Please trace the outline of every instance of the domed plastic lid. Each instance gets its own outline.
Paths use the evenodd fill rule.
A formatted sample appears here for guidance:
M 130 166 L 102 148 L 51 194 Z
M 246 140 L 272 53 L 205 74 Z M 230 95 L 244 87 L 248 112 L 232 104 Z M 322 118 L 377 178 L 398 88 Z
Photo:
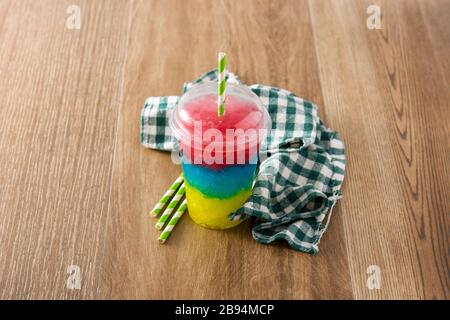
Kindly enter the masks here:
M 175 136 L 182 144 L 197 149 L 203 149 L 212 143 L 219 149 L 222 145 L 235 150 L 242 148 L 246 145 L 259 144 L 267 135 L 271 128 L 271 121 L 270 116 L 258 97 L 245 85 L 227 84 L 226 92 L 225 115 L 217 116 L 217 82 L 206 82 L 193 87 L 183 95 L 174 110 L 169 121 L 170 126 Z

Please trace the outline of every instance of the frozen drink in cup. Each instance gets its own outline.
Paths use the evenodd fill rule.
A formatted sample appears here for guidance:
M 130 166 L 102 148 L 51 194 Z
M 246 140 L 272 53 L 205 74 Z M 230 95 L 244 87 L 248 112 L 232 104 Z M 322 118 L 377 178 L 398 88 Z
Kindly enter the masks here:
M 229 214 L 240 208 L 250 196 L 257 163 L 259 144 L 267 135 L 271 127 L 271 121 L 268 113 L 257 96 L 246 86 L 241 85 L 227 84 L 226 93 L 225 113 L 219 117 L 217 113 L 217 82 L 207 82 L 193 87 L 182 96 L 170 118 L 170 126 L 181 147 L 181 160 L 184 177 L 189 216 L 198 224 L 205 227 L 215 229 L 226 229 L 237 225 L 241 221 L 232 221 L 228 219 Z

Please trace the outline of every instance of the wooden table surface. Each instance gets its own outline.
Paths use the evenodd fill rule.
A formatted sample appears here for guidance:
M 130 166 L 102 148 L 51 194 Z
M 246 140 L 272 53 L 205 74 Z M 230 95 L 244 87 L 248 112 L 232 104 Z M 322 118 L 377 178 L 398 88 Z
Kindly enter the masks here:
M 338 299 L 397 298 L 416 299 L 450 298 L 449 254 L 450 206 L 450 0 L 375 0 L 289 0 L 279 1 L 135 0 L 0 0 L 0 299 L 145 298 L 211 298 Z M 192 80 L 215 65 L 217 51 L 227 51 L 230 67 L 246 83 L 261 83 L 285 88 L 319 105 L 321 118 L 344 138 L 348 163 L 342 198 L 338 205 L 316 256 L 296 252 L 282 244 L 262 245 L 252 240 L 249 221 L 226 232 L 202 229 L 185 216 L 164 247 L 155 240 L 158 234 L 148 212 L 181 170 L 165 153 L 142 148 L 139 141 L 139 116 L 146 96 L 177 95 L 184 80 Z M 382 30 L 371 30 L 366 25 L 368 5 L 380 5 Z M 81 290 L 67 288 L 69 265 L 80 267 Z M 80 7 L 81 28 L 73 30 L 66 27 L 72 3 Z M 381 289 L 369 289 L 366 282 L 373 277 L 371 265 L 380 267 Z

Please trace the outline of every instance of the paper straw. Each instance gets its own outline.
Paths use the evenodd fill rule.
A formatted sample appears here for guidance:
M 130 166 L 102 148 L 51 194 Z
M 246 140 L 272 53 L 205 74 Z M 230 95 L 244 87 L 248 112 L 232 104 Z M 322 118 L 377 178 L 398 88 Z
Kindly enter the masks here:
M 226 97 L 225 93 L 226 85 L 226 71 L 227 63 L 226 54 L 222 52 L 220 52 L 218 56 L 218 111 L 217 109 L 218 116 L 222 116 L 225 112 L 225 101 Z
M 159 240 L 162 244 L 166 242 L 167 239 L 170 235 L 173 229 L 180 219 L 186 210 L 187 208 L 187 200 L 185 199 L 179 207 L 173 216 L 170 220 L 165 228 L 159 237 Z
M 155 226 L 158 230 L 161 230 L 165 223 L 168 219 L 170 215 L 173 211 L 181 199 L 185 192 L 185 188 L 183 184 L 181 186 L 167 207 L 163 212 L 161 216 Z
M 154 217 L 158 216 L 163 208 L 169 201 L 173 195 L 179 187 L 183 182 L 183 175 L 181 174 L 173 183 L 166 192 L 156 205 L 151 212 L 151 213 Z

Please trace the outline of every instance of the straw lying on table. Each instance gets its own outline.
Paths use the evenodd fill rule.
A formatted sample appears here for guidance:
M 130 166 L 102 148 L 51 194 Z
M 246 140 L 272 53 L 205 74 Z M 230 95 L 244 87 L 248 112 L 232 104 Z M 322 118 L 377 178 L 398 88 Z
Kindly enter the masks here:
M 161 211 L 168 202 L 179 187 L 183 182 L 183 175 L 181 174 L 174 182 L 159 201 L 157 205 L 152 209 L 151 214 L 156 217 L 156 216 L 160 214 Z
M 168 205 L 166 209 L 162 214 L 155 226 L 158 230 L 161 230 L 165 223 L 168 219 L 177 205 L 179 203 L 185 192 L 185 188 L 183 184 L 182 184 L 178 190 L 174 197 Z
M 157 217 L 161 212 L 161 216 L 155 226 L 159 231 L 164 227 L 165 223 L 169 220 L 164 230 L 160 235 L 158 239 L 162 244 L 166 242 L 167 239 L 170 235 L 173 229 L 183 215 L 187 208 L 187 201 L 186 199 L 180 204 L 170 220 L 169 219 L 171 215 L 177 206 L 181 201 L 185 193 L 185 190 L 183 176 L 182 173 L 173 183 L 166 192 L 151 212 L 151 216 Z
M 161 243 L 165 243 L 165 242 L 170 235 L 173 229 L 186 210 L 187 208 L 187 200 L 185 199 L 179 207 L 173 216 L 170 220 L 167 225 L 163 231 L 160 235 L 159 240 Z

